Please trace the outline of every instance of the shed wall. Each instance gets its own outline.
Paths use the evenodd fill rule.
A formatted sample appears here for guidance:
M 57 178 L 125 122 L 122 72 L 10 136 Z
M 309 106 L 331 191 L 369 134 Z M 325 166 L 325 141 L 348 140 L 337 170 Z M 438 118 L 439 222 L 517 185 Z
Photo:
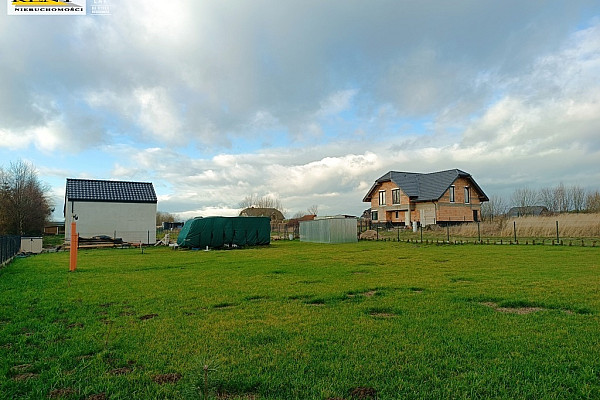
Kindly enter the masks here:
M 65 240 L 70 240 L 70 228 L 73 214 L 77 215 L 77 231 L 81 237 L 91 237 L 100 235 L 121 238 L 126 242 L 141 242 L 147 244 L 152 244 L 156 242 L 156 217 L 157 203 L 132 203 L 67 201 L 65 212 Z
M 328 243 L 344 243 L 357 242 L 357 220 L 354 218 L 327 218 L 325 219 L 318 219 L 311 221 L 300 221 L 300 240 L 305 242 Z
M 43 244 L 43 237 L 21 237 L 21 241 L 20 250 L 21 253 L 31 253 L 38 254 L 42 252 Z

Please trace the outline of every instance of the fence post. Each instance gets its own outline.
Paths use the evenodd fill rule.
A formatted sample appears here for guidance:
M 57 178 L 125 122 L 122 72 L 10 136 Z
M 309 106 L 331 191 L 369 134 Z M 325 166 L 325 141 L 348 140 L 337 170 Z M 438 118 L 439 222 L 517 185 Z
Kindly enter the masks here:
M 513 221 L 513 225 L 514 237 L 514 241 L 517 242 L 516 226 L 516 221 Z
M 558 244 L 559 241 L 559 223 L 557 219 L 556 224 L 556 239 Z
M 480 227 L 480 223 L 478 220 L 477 224 L 478 228 L 478 241 L 481 242 Z
M 447 240 L 448 244 L 450 242 L 449 237 L 449 223 L 447 226 Z
M 424 226 L 420 225 L 420 235 L 421 243 L 423 243 L 423 227 Z

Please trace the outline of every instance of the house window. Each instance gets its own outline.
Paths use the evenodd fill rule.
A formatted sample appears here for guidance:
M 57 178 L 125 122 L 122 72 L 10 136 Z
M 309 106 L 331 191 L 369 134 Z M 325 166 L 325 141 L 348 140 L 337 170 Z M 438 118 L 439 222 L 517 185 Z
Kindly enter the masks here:
M 372 211 L 371 214 L 371 218 L 373 221 L 377 221 L 378 219 L 378 211 Z
M 379 192 L 379 205 L 385 205 L 386 203 L 386 198 L 385 194 L 386 194 L 384 190 L 380 191 Z
M 400 190 L 398 189 L 393 189 L 392 192 L 392 203 L 395 204 L 401 204 L 400 197 Z
M 399 211 L 395 211 L 395 218 L 398 219 L 399 219 Z
M 455 186 L 450 186 L 449 191 L 449 200 L 451 203 L 455 202 Z
M 470 192 L 469 187 L 465 187 L 464 190 L 465 205 L 470 203 Z

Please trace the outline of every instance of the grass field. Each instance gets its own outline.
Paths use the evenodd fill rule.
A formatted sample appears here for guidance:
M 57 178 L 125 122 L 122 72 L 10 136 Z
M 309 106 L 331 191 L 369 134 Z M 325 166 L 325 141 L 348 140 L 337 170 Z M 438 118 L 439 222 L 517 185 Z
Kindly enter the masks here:
M 527 398 L 531 399 L 600 398 L 600 248 L 536 246 L 444 246 L 383 242 L 329 245 L 285 241 L 262 248 L 224 251 L 180 251 L 158 248 L 94 250 L 80 251 L 78 271 L 68 273 L 68 253 L 50 253 L 17 260 L 0 271 L 0 397 L 8 399 L 204 399 L 310 399 Z

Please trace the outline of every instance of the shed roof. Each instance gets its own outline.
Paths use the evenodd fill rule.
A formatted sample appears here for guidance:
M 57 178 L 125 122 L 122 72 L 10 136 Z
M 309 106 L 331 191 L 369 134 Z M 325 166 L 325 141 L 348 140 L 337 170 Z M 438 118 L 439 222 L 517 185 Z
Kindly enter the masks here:
M 145 182 L 118 181 L 77 179 L 67 178 L 66 185 L 66 192 L 65 196 L 67 200 L 108 202 L 153 203 L 157 203 L 157 197 L 152 184 L 153 183 Z
M 488 201 L 488 198 L 482 190 L 473 179 L 469 173 L 458 169 L 452 169 L 430 173 L 418 173 L 390 171 L 375 181 L 375 183 L 371 188 L 363 200 L 365 202 L 371 201 L 372 194 L 376 187 L 380 184 L 387 181 L 392 181 L 413 201 L 431 201 L 438 200 L 448 189 L 457 178 L 461 177 L 469 179 L 479 194 L 481 201 Z

